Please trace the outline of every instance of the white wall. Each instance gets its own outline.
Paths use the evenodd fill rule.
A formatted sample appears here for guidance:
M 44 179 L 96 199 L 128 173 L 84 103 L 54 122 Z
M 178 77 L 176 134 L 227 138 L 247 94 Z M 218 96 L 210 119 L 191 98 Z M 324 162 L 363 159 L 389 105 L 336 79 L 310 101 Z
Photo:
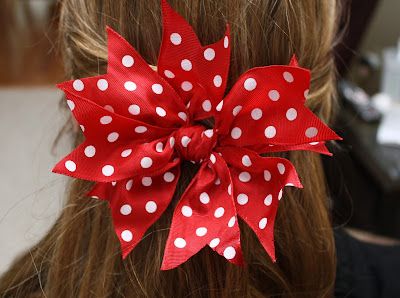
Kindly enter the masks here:
M 68 145 L 62 145 L 56 156 L 51 154 L 51 145 L 60 128 L 64 121 L 64 117 L 58 106 L 61 95 L 55 88 L 30 89 L 0 89 L 0 273 L 6 269 L 15 256 L 33 245 L 48 229 L 53 223 L 62 205 L 65 183 L 66 179 L 61 176 L 51 173 L 51 169 L 59 157 L 68 151 Z

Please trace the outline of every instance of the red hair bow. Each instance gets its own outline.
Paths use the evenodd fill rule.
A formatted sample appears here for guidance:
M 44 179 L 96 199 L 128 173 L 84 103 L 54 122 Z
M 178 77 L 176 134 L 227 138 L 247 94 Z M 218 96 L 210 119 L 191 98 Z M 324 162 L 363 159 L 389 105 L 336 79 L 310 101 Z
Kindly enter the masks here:
M 224 97 L 230 61 L 230 46 L 229 27 L 221 41 L 203 47 L 189 24 L 163 0 L 162 4 L 163 24 L 163 36 L 157 72 L 152 69 L 125 39 L 108 27 L 108 66 L 106 74 L 62 83 L 57 86 L 65 92 L 68 105 L 84 133 L 85 141 L 55 166 L 53 172 L 97 182 L 89 195 L 107 200 L 111 209 L 115 231 L 120 241 L 124 258 L 137 245 L 146 231 L 163 213 L 171 201 L 180 175 L 180 163 L 185 160 L 200 164 L 200 169 L 176 205 L 162 265 L 163 271 L 178 266 L 207 245 L 234 264 L 243 264 L 238 221 L 238 215 L 253 229 L 268 254 L 275 260 L 273 233 L 275 216 L 283 188 L 288 185 L 302 187 L 294 167 L 286 158 L 260 157 L 262 153 L 293 150 L 308 150 L 329 154 L 324 144 L 326 140 L 341 139 L 304 106 L 310 82 L 310 72 L 298 66 L 294 58 L 288 66 L 277 65 L 250 69 L 239 78 L 228 94 Z M 199 120 L 214 118 L 214 128 L 204 127 Z

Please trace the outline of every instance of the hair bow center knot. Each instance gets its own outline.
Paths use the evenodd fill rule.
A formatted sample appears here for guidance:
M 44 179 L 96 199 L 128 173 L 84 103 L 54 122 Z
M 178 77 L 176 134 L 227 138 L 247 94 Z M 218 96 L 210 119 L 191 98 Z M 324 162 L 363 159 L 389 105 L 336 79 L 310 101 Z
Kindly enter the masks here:
M 204 159 L 210 156 L 212 150 L 216 144 L 216 137 L 214 129 L 209 129 L 203 126 L 199 125 L 194 125 L 196 126 L 183 127 L 176 131 L 175 136 L 174 136 L 176 140 L 175 147 L 176 150 L 181 157 L 186 160 L 198 163 Z

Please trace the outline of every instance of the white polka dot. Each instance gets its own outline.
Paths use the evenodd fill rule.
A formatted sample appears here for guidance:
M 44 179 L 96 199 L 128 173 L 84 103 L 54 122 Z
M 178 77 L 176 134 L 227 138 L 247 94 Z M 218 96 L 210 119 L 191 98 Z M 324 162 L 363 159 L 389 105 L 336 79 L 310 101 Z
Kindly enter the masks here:
M 155 150 L 160 153 L 164 150 L 163 149 L 164 146 L 162 142 L 158 142 L 156 145 L 156 146 Z
M 236 221 L 236 217 L 234 216 L 232 216 L 228 222 L 228 227 L 233 227 L 234 226 Z
M 132 149 L 127 149 L 123 151 L 122 150 L 121 157 L 127 158 L 125 157 L 127 157 L 132 153 Z
M 294 80 L 294 79 L 293 75 L 289 72 L 285 71 L 283 74 L 283 76 L 286 82 L 287 81 L 288 83 L 292 83 Z
M 97 86 L 99 90 L 103 91 L 107 90 L 108 86 L 108 84 L 107 80 L 103 79 L 99 79 L 97 82 Z
M 214 213 L 214 216 L 217 218 L 219 218 L 223 216 L 225 211 L 226 210 L 222 207 L 220 207 L 216 209 Z
M 204 52 L 204 58 L 209 61 L 212 61 L 215 57 L 215 50 L 211 48 L 207 48 Z
M 309 89 L 306 89 L 304 92 L 304 97 L 306 100 L 309 94 Z
M 320 143 L 318 142 L 310 142 L 309 144 L 313 146 L 317 145 L 318 144 Z
M 113 132 L 111 133 L 107 136 L 107 140 L 112 143 L 113 142 L 114 142 L 119 138 L 119 134 L 117 132 Z
M 112 186 L 114 186 L 118 183 L 115 181 L 113 181 L 111 182 Z
M 188 206 L 183 206 L 181 209 L 182 215 L 186 217 L 191 217 L 193 213 L 192 208 L 191 208 Z
M 284 174 L 285 172 L 285 168 L 284 164 L 280 163 L 278 163 L 277 166 L 278 170 L 280 174 Z
M 126 186 L 126 190 L 129 191 L 130 191 L 133 185 L 133 180 L 131 179 L 127 181 Z
M 275 101 L 279 100 L 280 96 L 279 92 L 276 90 L 270 90 L 268 94 L 268 95 L 270 99 L 270 100 Z
M 65 166 L 67 170 L 71 172 L 75 172 L 77 167 L 75 163 L 76 162 L 70 161 L 72 160 L 68 160 L 65 162 Z
M 152 91 L 156 94 L 162 94 L 163 92 L 163 86 L 160 84 L 153 84 L 152 87 Z
M 305 133 L 306 137 L 311 138 L 315 137 L 318 133 L 318 129 L 314 127 L 310 127 L 306 129 Z
M 157 206 L 156 202 L 152 201 L 148 201 L 145 206 L 145 210 L 149 213 L 152 213 L 156 212 L 157 208 Z
M 110 105 L 105 105 L 104 108 L 105 109 L 111 112 L 114 112 L 114 110 L 112 106 Z
M 187 92 L 192 90 L 193 86 L 191 82 L 187 81 L 183 81 L 181 85 L 182 90 Z
M 268 126 L 265 130 L 265 134 L 266 138 L 271 138 L 275 137 L 276 133 L 276 128 L 273 126 Z
M 128 91 L 132 91 L 136 90 L 137 86 L 134 82 L 130 81 L 128 81 L 124 83 L 124 88 Z
M 214 182 L 215 185 L 220 185 L 221 184 L 221 180 L 218 178 L 216 178 Z
M 267 224 L 267 218 L 262 218 L 259 222 L 259 228 L 261 229 L 265 229 L 265 228 Z
M 210 160 L 214 165 L 216 162 L 216 158 L 214 154 L 211 154 L 210 156 Z
M 264 170 L 264 178 L 266 181 L 270 181 L 272 176 L 271 175 L 270 171 L 266 170 Z
M 229 44 L 229 40 L 228 36 L 225 36 L 224 39 L 224 48 L 228 48 Z
M 215 248 L 220 243 L 220 239 L 219 238 L 215 238 L 211 240 L 209 244 L 209 245 L 211 248 Z
M 83 91 L 84 89 L 84 85 L 83 81 L 82 81 L 78 79 L 76 80 L 74 80 L 73 85 L 74 90 L 79 91 Z
M 229 184 L 227 190 L 228 193 L 231 197 L 232 193 L 232 184 Z
M 139 134 L 144 133 L 148 130 L 147 129 L 145 126 L 137 126 L 136 128 L 135 126 L 135 132 L 137 133 L 141 133 Z
M 209 138 L 212 138 L 214 133 L 213 129 L 209 129 L 204 131 L 204 135 Z
M 238 139 L 240 138 L 242 134 L 242 130 L 240 128 L 236 127 L 232 129 L 231 133 L 231 137 L 234 139 Z
M 283 191 L 282 188 L 279 192 L 278 196 L 278 200 L 282 200 L 281 199 L 283 195 Z
M 103 175 L 107 177 L 111 176 L 112 174 L 113 176 L 114 171 L 114 167 L 110 165 L 105 165 L 104 167 L 103 165 L 102 171 Z
M 151 167 L 153 163 L 153 160 L 149 157 L 144 157 L 142 158 L 140 163 L 142 168 L 146 169 Z
M 186 245 L 186 241 L 182 238 L 176 238 L 174 241 L 174 243 L 175 247 L 180 248 L 184 248 Z
M 199 198 L 200 198 L 201 203 L 206 204 L 208 204 L 210 202 L 210 198 L 208 194 L 206 192 L 202 192 L 204 193 L 201 193 Z
M 172 136 L 169 140 L 170 147 L 173 148 L 175 144 L 175 138 L 173 137 Z
M 181 140 L 181 142 L 182 146 L 186 148 L 190 142 L 191 140 L 191 138 L 187 136 L 183 136 Z
M 120 212 L 122 215 L 127 215 L 131 214 L 132 210 L 132 209 L 131 205 L 127 204 L 124 204 L 122 207 L 121 205 Z
M 80 125 L 80 127 L 83 133 L 85 131 L 85 127 L 82 125 Z
M 152 184 L 152 178 L 150 177 L 143 177 L 142 180 L 142 185 L 146 187 L 151 186 Z
M 240 105 L 239 105 L 234 108 L 232 114 L 233 112 L 233 116 L 237 116 L 240 111 L 242 110 L 242 106 Z
M 165 109 L 164 109 L 160 107 L 156 107 L 156 111 L 157 115 L 161 116 L 159 117 L 164 117 L 166 116 L 166 112 Z
M 187 119 L 187 114 L 184 112 L 179 112 L 178 115 L 178 117 L 184 121 L 188 120 Z
M 256 108 L 252 110 L 251 115 L 251 116 L 253 120 L 257 120 L 261 119 L 261 118 L 263 114 L 262 110 L 258 108 Z
M 133 235 L 131 231 L 127 230 L 123 230 L 125 231 L 122 231 L 121 236 L 122 240 L 126 241 L 124 242 L 129 242 L 133 239 Z
M 171 71 L 169 70 L 165 70 L 164 73 L 165 77 L 170 78 L 170 79 L 175 78 L 175 74 Z
M 251 177 L 250 173 L 246 172 L 241 172 L 239 175 L 239 180 L 242 182 L 249 182 L 251 179 Z
M 187 59 L 183 59 L 181 62 L 181 67 L 184 71 L 188 71 L 192 70 L 192 65 L 191 61 Z
M 124 57 L 123 55 L 122 62 L 123 66 L 128 67 L 132 67 L 134 63 L 134 59 L 133 57 L 129 55 L 125 55 Z
M 243 155 L 242 160 L 242 164 L 247 167 L 250 167 L 252 164 L 250 157 L 247 155 Z
M 245 194 L 242 193 L 238 195 L 237 198 L 237 203 L 240 205 L 244 205 L 248 203 L 248 196 Z
M 169 182 L 171 182 L 175 179 L 175 175 L 171 172 L 166 172 L 163 177 L 165 182 L 171 183 Z
M 73 111 L 75 107 L 75 105 L 73 101 L 69 100 L 67 100 L 67 104 L 70 110 Z
M 84 152 L 85 156 L 89 157 L 90 158 L 94 156 L 95 156 L 96 150 L 96 148 L 94 146 L 90 145 L 88 146 L 84 149 Z
M 221 87 L 222 83 L 222 77 L 220 75 L 216 75 L 213 80 L 214 86 L 218 88 Z
M 207 233 L 207 228 L 203 227 L 200 227 L 196 229 L 196 235 L 200 237 L 202 237 L 206 235 Z
M 247 78 L 244 83 L 244 88 L 248 91 L 252 91 L 256 88 L 257 84 L 257 81 L 253 78 Z
M 212 108 L 212 104 L 211 104 L 210 100 L 204 100 L 202 104 L 202 107 L 204 111 L 209 112 L 210 112 Z
M 230 246 L 228 247 L 224 250 L 223 254 L 226 259 L 230 260 L 234 258 L 236 254 L 236 252 L 234 248 L 235 247 Z
M 172 33 L 170 36 L 170 40 L 172 44 L 176 45 L 180 45 L 182 41 L 182 38 L 180 34 L 178 33 Z
M 264 200 L 264 204 L 267 206 L 270 206 L 272 202 L 273 197 L 272 196 L 271 194 L 270 194 L 266 196 Z
M 224 102 L 222 99 L 219 104 L 216 106 L 216 110 L 220 112 L 222 110 Z
M 110 124 L 112 121 L 112 117 L 110 116 L 104 116 L 100 118 L 100 123 L 104 125 Z
M 286 118 L 290 121 L 292 121 L 296 119 L 297 117 L 297 113 L 296 109 L 292 108 L 291 108 L 287 110 L 286 114 Z
M 140 107 L 138 105 L 134 104 L 133 104 L 129 106 L 128 110 L 130 114 L 135 115 L 139 115 L 140 113 Z

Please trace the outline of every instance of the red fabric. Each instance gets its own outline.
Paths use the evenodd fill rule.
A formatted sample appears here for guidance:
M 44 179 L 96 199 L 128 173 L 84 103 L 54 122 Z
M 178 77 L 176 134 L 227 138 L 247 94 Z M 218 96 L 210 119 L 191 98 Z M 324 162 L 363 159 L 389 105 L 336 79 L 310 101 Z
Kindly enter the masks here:
M 200 169 L 182 196 L 175 209 L 162 265 L 163 271 L 178 266 L 207 245 L 234 264 L 243 264 L 237 215 L 241 217 L 254 231 L 271 258 L 275 260 L 273 230 L 278 204 L 286 185 L 302 187 L 293 165 L 287 159 L 260 157 L 262 153 L 295 150 L 308 150 L 329 154 L 325 146 L 326 141 L 340 138 L 304 106 L 310 82 L 310 71 L 299 67 L 294 57 L 289 66 L 270 66 L 251 69 L 241 76 L 228 94 L 224 97 L 230 61 L 230 45 L 229 28 L 221 40 L 212 45 L 202 46 L 192 28 L 163 0 L 162 4 L 163 24 L 163 36 L 157 72 L 153 71 L 128 42 L 108 27 L 108 68 L 106 74 L 62 83 L 58 86 L 66 93 L 67 103 L 85 135 L 85 141 L 55 166 L 54 172 L 78 178 L 98 182 L 88 195 L 109 201 L 116 233 L 121 243 L 122 254 L 125 258 L 141 239 L 146 231 L 163 213 L 172 199 L 180 174 L 180 165 L 183 159 L 201 164 Z M 199 124 L 198 120 L 214 118 L 215 126 L 211 129 Z

